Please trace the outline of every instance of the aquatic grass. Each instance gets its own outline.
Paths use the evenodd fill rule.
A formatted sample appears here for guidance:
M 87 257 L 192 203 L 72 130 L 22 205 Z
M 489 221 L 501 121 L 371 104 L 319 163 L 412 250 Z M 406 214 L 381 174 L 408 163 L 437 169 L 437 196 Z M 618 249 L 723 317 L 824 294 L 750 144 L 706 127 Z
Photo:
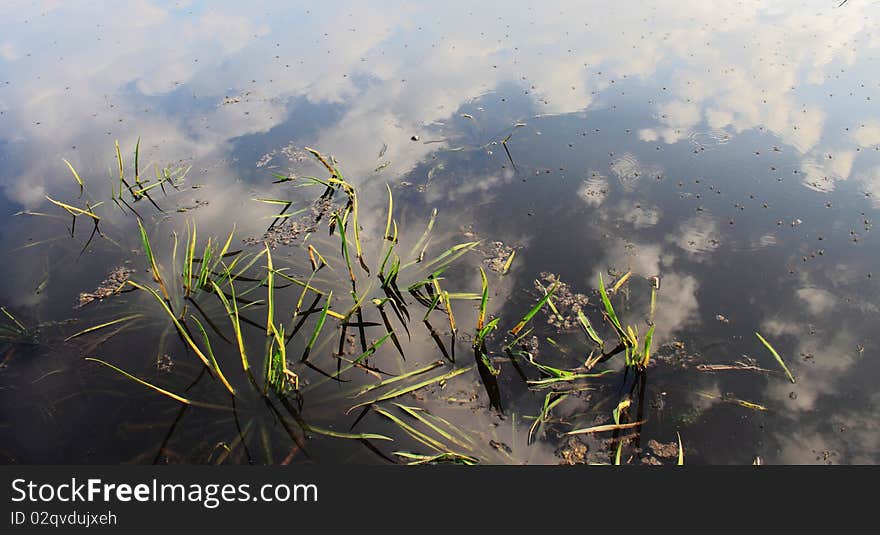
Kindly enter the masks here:
M 488 301 L 488 283 L 485 271 L 480 267 L 481 282 L 482 288 L 481 295 L 481 299 L 476 327 L 478 332 L 483 329 Z
M 577 316 L 578 320 L 584 331 L 591 340 L 598 346 L 599 346 L 600 350 L 604 348 L 604 341 L 597 333 L 588 319 L 581 310 L 578 310 Z
M 163 280 L 156 260 L 153 251 L 148 235 L 139 217 L 137 220 L 138 226 L 142 240 L 142 244 L 149 261 L 152 275 L 154 282 L 158 283 L 162 292 L 164 298 L 166 302 L 170 302 L 170 296 L 166 286 Z
M 134 166 L 135 180 L 136 184 L 140 185 L 139 157 L 139 150 L 141 138 L 138 136 L 136 143 L 134 155 Z
M 537 389 L 553 387 L 561 383 L 567 383 L 583 379 L 595 379 L 607 375 L 617 373 L 613 370 L 602 370 L 604 371 L 593 373 L 581 373 L 567 372 L 564 374 L 543 379 L 533 380 L 526 381 L 530 386 Z
M 64 159 L 63 160 L 71 172 L 74 178 L 79 186 L 80 192 L 80 198 L 84 192 L 84 183 L 83 181 L 71 163 L 68 160 Z
M 211 369 L 217 374 L 223 384 L 230 384 L 223 373 L 216 359 L 207 333 L 202 324 L 195 315 L 190 315 L 191 319 L 195 322 L 197 327 L 202 335 L 207 353 L 211 364 Z
M 677 465 L 682 466 L 684 465 L 684 450 L 680 433 L 676 432 L 677 437 L 678 441 L 678 452 Z
M 760 334 L 756 332 L 756 336 L 771 353 L 782 368 L 791 382 L 792 383 L 797 383 L 794 377 L 788 368 L 779 354 L 767 340 Z
M 205 408 L 228 410 L 228 408 L 224 406 L 201 402 L 189 399 L 176 394 L 152 384 L 129 373 L 114 365 L 100 359 L 86 356 L 84 360 L 98 363 L 115 371 L 125 377 L 137 383 L 147 387 L 181 404 Z
M 372 377 L 365 386 L 359 378 L 348 388 L 340 388 L 334 399 L 352 396 L 347 414 L 364 407 L 355 424 L 372 409 L 392 414 L 411 429 L 429 438 L 426 443 L 443 446 L 429 455 L 406 452 L 393 452 L 402 460 L 416 463 L 459 462 L 463 464 L 480 461 L 480 442 L 471 443 L 469 435 L 422 408 L 393 402 L 433 384 L 442 388 L 449 379 L 473 371 L 473 365 L 456 370 L 454 364 L 457 326 L 452 301 L 464 300 L 480 302 L 473 340 L 477 367 L 492 406 L 501 412 L 499 383 L 494 379 L 501 371 L 489 350 L 501 319 L 489 316 L 489 276 L 480 267 L 481 291 L 456 291 L 454 278 L 441 277 L 451 264 L 480 245 L 478 240 L 455 243 L 438 254 L 429 249 L 437 212 L 434 208 L 424 232 L 406 257 L 402 252 L 397 238 L 406 230 L 395 218 L 393 192 L 387 183 L 387 212 L 379 215 L 382 235 L 377 277 L 356 275 L 351 256 L 356 254 L 367 275 L 358 220 L 361 200 L 354 187 L 343 178 L 334 158 L 312 153 L 331 175 L 327 180 L 285 176 L 290 187 L 324 186 L 323 199 L 342 193 L 348 196 L 348 203 L 331 214 L 323 224 L 331 238 L 323 238 L 316 232 L 308 234 L 299 251 L 307 250 L 311 270 L 308 276 L 283 265 L 286 260 L 265 244 L 260 251 L 229 253 L 235 228 L 224 243 L 208 237 L 200 259 L 195 252 L 199 245 L 194 221 L 183 243 L 183 290 L 180 286 L 180 266 L 175 249 L 173 267 L 162 274 L 145 229 L 146 221 L 138 216 L 137 222 L 155 284 L 144 285 L 163 306 L 172 321 L 165 332 L 179 334 L 187 347 L 199 354 L 211 375 L 228 384 L 219 367 L 220 345 L 213 346 L 205 328 L 209 325 L 233 347 L 237 345 L 243 367 L 263 401 L 271 405 L 280 400 L 291 415 L 276 413 L 276 417 L 296 442 L 300 434 L 293 424 L 294 419 L 304 433 L 365 441 L 391 438 L 368 433 L 341 433 L 306 423 L 299 414 L 305 404 L 303 395 L 336 378 L 338 385 L 349 382 L 344 374 L 356 368 Z M 571 393 L 591 389 L 590 382 L 617 371 L 590 372 L 592 365 L 620 351 L 594 356 L 593 344 L 604 351 L 604 340 L 580 310 L 577 319 L 589 339 L 590 354 L 584 365 L 571 369 L 550 366 L 527 359 L 542 375 L 529 381 L 516 357 L 529 353 L 512 349 L 535 330 L 542 337 L 542 327 L 533 319 L 542 309 L 560 318 L 562 305 L 557 299 L 561 282 L 548 286 L 522 319 L 509 331 L 511 340 L 503 340 L 512 365 L 532 391 L 543 390 L 544 403 L 528 431 L 527 443 L 531 443 L 550 419 L 552 411 Z M 635 325 L 624 326 L 607 297 L 620 293 L 633 278 L 629 271 L 607 289 L 599 274 L 604 314 L 628 349 L 622 390 L 632 383 L 631 367 L 636 369 L 638 385 L 650 361 L 654 330 L 652 325 L 642 340 Z M 430 373 L 444 365 L 442 359 L 409 372 L 395 356 L 395 369 L 385 368 L 389 338 L 404 361 L 404 351 L 396 332 L 403 326 L 411 340 L 416 338 L 407 325 L 419 317 L 447 360 L 453 363 L 453 369 Z M 318 274 L 329 263 L 312 244 L 324 249 L 325 242 L 341 246 L 335 261 L 344 260 L 352 286 L 349 292 L 354 304 L 346 310 L 333 311 L 331 287 L 338 294 L 341 271 L 331 268 Z M 326 377 L 311 381 L 312 376 L 304 376 L 302 391 L 298 375 L 287 367 L 290 342 L 303 351 L 302 363 Z M 206 299 L 217 305 L 210 294 L 215 294 L 231 322 L 236 339 L 226 338 L 212 320 Z M 262 379 L 258 384 L 253 378 L 245 347 L 259 340 L 264 341 Z M 451 356 L 440 334 L 427 322 L 438 309 L 447 316 L 452 334 Z M 128 188 L 133 197 L 150 189 L 172 183 L 166 171 L 155 182 L 140 180 L 138 163 L 134 163 L 136 188 Z M 346 335 L 347 329 L 359 329 L 362 352 L 353 359 L 342 348 L 346 340 L 359 340 Z M 261 203 L 284 207 L 272 217 L 291 218 L 293 201 L 280 198 L 258 198 Z M 338 319 L 340 351 L 327 350 L 328 344 L 335 345 L 336 333 L 325 333 L 326 317 Z M 575 356 L 571 348 L 548 339 L 553 353 L 560 351 L 567 357 Z M 294 301 L 293 315 L 278 323 L 280 309 Z M 508 275 L 517 252 L 512 249 L 499 275 Z M 365 328 L 384 325 L 382 336 L 364 336 Z M 614 431 L 625 429 L 618 403 Z M 88 329 L 99 329 L 128 324 L 120 319 Z M 329 360 L 336 364 L 335 373 L 319 369 Z M 308 321 L 312 335 L 295 336 Z M 601 425 L 571 433 L 591 433 L 603 430 Z M 389 407 L 380 406 L 387 401 L 404 413 L 394 415 Z M 398 321 L 391 320 L 384 307 L 390 304 Z M 124 172 L 120 171 L 120 198 L 125 189 Z M 300 288 L 287 297 L 283 289 L 295 285 Z M 186 313 L 191 303 L 202 316 Z M 309 292 L 316 297 L 309 306 L 304 298 Z M 231 401 L 246 406 L 243 396 Z M 412 307 L 424 307 L 422 317 Z M 184 297 L 182 309 L 177 311 L 180 296 Z M 271 444 L 263 438 L 264 449 L 271 449 Z M 375 307 L 364 308 L 367 298 Z M 257 428 L 265 435 L 266 427 L 258 424 Z M 309 398 L 308 405 L 313 408 L 315 398 Z M 249 324 L 256 332 L 244 332 Z M 266 264 L 257 264 L 265 254 Z M 98 215 L 88 203 L 87 210 Z M 331 237 L 338 229 L 339 238 Z M 319 405 L 327 400 L 319 397 Z
M 375 412 L 388 419 L 394 423 L 407 434 L 416 440 L 429 448 L 441 453 L 447 453 L 448 449 L 439 441 L 419 431 L 391 413 L 379 407 L 372 407 Z
M 227 299 L 221 288 L 212 280 L 211 282 L 212 286 L 222 303 L 232 324 L 243 370 L 249 376 L 251 377 L 249 360 L 247 354 L 242 334 L 240 318 L 234 291 L 234 287 L 231 283 L 229 284 L 232 294 L 232 300 Z M 227 268 L 227 275 L 230 273 Z
M 274 284 L 274 270 L 271 253 L 271 252 L 267 244 L 265 247 L 267 262 L 267 304 L 266 336 L 269 336 L 273 334 L 274 326 L 274 313 L 275 309 L 274 300 L 275 291 Z
M 323 308 L 310 338 L 307 344 L 300 362 L 306 362 L 316 342 L 325 323 L 333 293 L 331 290 L 327 297 Z
M 425 230 L 409 252 L 408 256 L 411 260 L 417 251 L 423 250 L 422 248 L 427 246 L 427 241 L 432 231 L 438 212 L 436 208 L 434 208 L 430 216 Z M 418 259 L 420 256 L 414 258 Z
M 543 405 L 540 414 L 538 415 L 530 428 L 527 437 L 527 443 L 532 444 L 536 432 L 538 432 L 549 417 L 550 411 L 565 400 L 569 394 L 564 392 L 554 392 L 548 392 L 545 396 Z
M 522 329 L 540 310 L 549 300 L 558 287 L 560 282 L 556 281 L 551 287 L 532 309 L 530 309 L 522 319 L 508 332 L 515 337 Z
M 426 429 L 422 431 L 404 421 L 390 412 L 380 407 L 373 406 L 375 412 L 391 421 L 407 434 L 420 443 L 439 454 L 439 455 L 426 456 L 404 452 L 394 452 L 399 456 L 412 459 L 418 459 L 422 462 L 432 462 L 441 456 L 446 456 L 450 459 L 466 460 L 470 464 L 475 464 L 479 461 L 474 457 L 457 452 L 454 448 L 460 448 L 466 451 L 472 450 L 477 446 L 463 432 L 445 420 L 433 415 L 425 409 L 394 403 L 396 407 L 414 419 Z M 428 432 L 433 432 L 438 438 L 430 436 Z
M 25 333 L 29 331 L 22 322 L 4 307 L 0 307 L 0 311 L 10 320 L 12 321 L 15 326 L 15 331 L 21 333 Z
M 423 408 L 403 405 L 398 403 L 392 403 L 397 407 L 420 422 L 429 429 L 450 443 L 466 450 L 473 449 L 476 445 L 474 441 L 470 438 L 463 431 L 446 420 L 433 414 L 429 411 Z
M 477 241 L 465 242 L 457 244 L 443 252 L 432 260 L 425 264 L 425 268 L 429 268 L 433 266 L 435 270 L 433 274 L 436 278 L 438 271 L 444 269 L 450 264 L 468 252 L 472 250 L 482 242 L 478 239 Z
M 500 374 L 500 370 L 493 366 L 486 349 L 485 340 L 488 335 L 496 328 L 500 321 L 500 318 L 495 318 L 487 323 L 485 322 L 487 310 L 489 289 L 488 282 L 485 271 L 480 266 L 481 283 L 480 306 L 476 326 L 476 330 L 472 346 L 481 373 L 486 372 L 491 376 L 496 376 Z
M 142 318 L 144 314 L 133 314 L 118 318 L 114 320 L 90 327 L 71 335 L 64 339 L 65 342 L 69 341 L 73 339 L 102 329 L 111 326 L 137 319 Z
M 93 219 L 97 223 L 102 219 L 90 209 L 82 209 L 56 200 L 45 194 L 46 199 L 53 204 L 62 208 L 75 217 L 78 215 L 83 215 Z
M 599 433 L 611 431 L 616 431 L 638 427 L 646 423 L 648 420 L 640 420 L 640 421 L 618 424 L 608 424 L 573 430 L 565 433 L 565 435 L 573 435 Z
M 411 465 L 440 464 L 459 464 L 469 466 L 478 464 L 478 460 L 470 456 L 452 453 L 443 453 L 436 455 L 423 455 L 399 451 L 394 451 L 394 455 L 413 461 L 406 464 Z
M 357 397 L 370 391 L 390 385 L 433 370 L 445 364 L 442 360 L 437 360 L 430 364 L 421 368 L 393 377 L 365 387 L 356 393 L 353 397 Z
M 451 302 L 450 294 L 444 290 L 443 293 L 443 299 L 450 326 L 450 329 L 453 336 L 454 337 L 457 331 L 457 329 L 452 307 Z
M 612 286 L 611 293 L 616 294 L 623 285 L 628 281 L 632 274 L 632 271 L 629 271 L 620 277 L 616 283 Z
M 341 248 L 351 282 L 354 286 L 356 279 L 352 268 L 346 236 L 346 229 L 340 216 L 336 213 L 335 218 L 339 230 L 339 234 L 341 242 Z
M 615 312 L 607 293 L 601 272 L 599 274 L 599 289 L 602 302 L 605 310 L 605 314 L 611 323 L 618 335 L 622 343 L 628 347 L 632 347 L 635 346 L 635 342 L 629 338 L 628 334 L 623 328 Z
M 420 389 L 433 384 L 447 381 L 461 374 L 471 371 L 474 367 L 467 367 L 452 371 L 412 385 L 387 392 L 371 400 L 359 403 L 346 410 L 346 414 L 350 414 L 354 410 L 361 407 L 392 399 Z
M 155 290 L 147 286 L 142 285 L 136 282 L 129 280 L 127 283 L 137 288 L 150 294 L 159 302 L 166 314 L 172 321 L 178 332 L 187 345 L 192 349 L 207 368 L 211 370 L 212 366 L 209 360 L 191 337 L 188 331 L 180 322 L 177 317 L 171 309 L 167 301 L 162 298 Z M 231 395 L 235 395 L 235 391 L 222 374 L 217 376 Z
M 716 400 L 741 406 L 742 407 L 757 411 L 764 412 L 768 411 L 768 408 L 762 405 L 730 396 L 726 395 L 724 396 L 720 396 L 701 391 L 694 391 L 695 394 L 701 397 L 708 399 Z
M 194 260 L 197 234 L 194 221 L 191 229 L 189 223 L 187 223 L 187 230 L 188 236 L 187 245 L 185 251 L 185 257 L 183 271 L 185 297 L 189 297 L 192 293 L 193 265 Z
M 378 339 L 369 346 L 367 350 L 363 352 L 360 356 L 351 361 L 351 364 L 355 365 L 367 359 L 375 353 L 385 342 L 388 339 L 392 336 L 392 332 L 387 332 L 386 334 Z

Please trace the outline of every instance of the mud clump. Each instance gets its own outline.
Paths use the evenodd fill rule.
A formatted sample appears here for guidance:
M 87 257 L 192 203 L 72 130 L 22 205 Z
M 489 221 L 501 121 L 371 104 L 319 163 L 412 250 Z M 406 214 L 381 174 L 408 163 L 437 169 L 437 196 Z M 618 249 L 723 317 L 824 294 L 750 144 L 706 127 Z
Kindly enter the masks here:
M 79 294 L 78 302 L 75 308 L 81 308 L 96 300 L 102 300 L 117 293 L 122 286 L 128 281 L 131 275 L 135 270 L 131 268 L 123 266 L 118 266 L 110 271 L 106 278 L 100 283 L 96 289 L 91 292 L 84 292 Z
M 679 453 L 679 448 L 678 444 L 674 442 L 666 443 L 661 443 L 654 439 L 650 439 L 647 444 L 646 449 L 647 450 L 659 458 L 676 459 Z
M 660 346 L 652 358 L 653 363 L 663 363 L 673 368 L 683 369 L 687 369 L 698 366 L 701 361 L 700 356 L 689 353 L 686 349 L 684 342 L 676 341 Z
M 506 264 L 514 250 L 513 248 L 502 243 L 504 242 L 496 241 L 491 243 L 490 248 L 486 253 L 486 257 L 484 260 L 490 270 L 497 273 L 504 273 Z
M 297 244 L 300 236 L 317 231 L 319 222 L 336 207 L 330 199 L 323 198 L 315 201 L 312 206 L 310 212 L 294 220 L 288 219 L 279 224 L 271 226 L 260 238 L 254 237 L 249 237 L 243 240 L 248 245 L 264 244 L 273 250 L 280 246 L 292 246 Z
M 555 452 L 557 456 L 561 458 L 560 465 L 601 464 L 608 464 L 608 456 L 607 449 L 598 441 L 585 437 L 577 437 L 573 436 L 566 439 Z
M 545 312 L 548 316 L 547 323 L 555 327 L 558 332 L 570 331 L 578 327 L 578 314 L 590 303 L 587 295 L 573 292 L 569 285 L 560 281 L 556 275 L 542 271 L 540 280 L 535 281 L 535 287 L 541 296 L 554 284 L 559 283 L 551 299 L 559 314 L 554 313 L 550 307 L 545 308 Z
M 570 437 L 556 453 L 562 460 L 559 464 L 566 465 L 588 464 L 589 447 L 584 443 L 575 437 Z

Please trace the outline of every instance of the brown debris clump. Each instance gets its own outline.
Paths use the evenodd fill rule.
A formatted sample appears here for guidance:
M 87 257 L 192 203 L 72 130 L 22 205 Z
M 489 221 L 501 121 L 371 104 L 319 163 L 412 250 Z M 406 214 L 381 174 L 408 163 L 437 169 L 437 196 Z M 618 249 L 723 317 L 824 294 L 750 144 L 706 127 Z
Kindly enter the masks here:
M 498 273 L 503 273 L 504 271 L 505 265 L 513 252 L 513 248 L 499 241 L 495 241 L 491 243 L 490 248 L 484 261 L 488 264 L 488 268 L 492 271 Z
M 556 453 L 563 459 L 559 464 L 568 465 L 587 464 L 588 460 L 589 447 L 584 443 L 575 437 L 570 437 Z
M 117 293 L 135 270 L 124 266 L 118 266 L 112 270 L 94 291 L 80 293 L 77 306 L 74 308 L 80 308 L 96 300 L 102 300 Z
M 555 327 L 558 332 L 570 331 L 578 327 L 578 314 L 590 301 L 587 295 L 573 292 L 568 284 L 561 282 L 555 274 L 542 272 L 540 280 L 535 282 L 535 287 L 542 296 L 553 284 L 559 282 L 551 300 L 560 314 L 554 313 L 550 307 L 545 307 L 545 312 L 548 316 L 547 323 Z
M 322 198 L 314 202 L 309 213 L 295 220 L 288 219 L 268 229 L 261 238 L 251 237 L 244 239 L 244 243 L 251 245 L 263 244 L 274 250 L 279 246 L 291 246 L 296 244 L 301 235 L 317 231 L 318 224 L 322 218 L 333 210 L 335 206 L 330 199 Z

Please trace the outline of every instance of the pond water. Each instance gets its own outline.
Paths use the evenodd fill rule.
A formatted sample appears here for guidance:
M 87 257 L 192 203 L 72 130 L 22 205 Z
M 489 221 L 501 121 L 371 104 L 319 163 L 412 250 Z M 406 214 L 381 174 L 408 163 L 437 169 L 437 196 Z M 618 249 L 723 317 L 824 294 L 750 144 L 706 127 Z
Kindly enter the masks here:
M 431 2 L 126 1 L 65 3 L 6 0 L 0 7 L 0 303 L 0 463 L 384 463 L 426 460 L 493 463 L 677 463 L 680 437 L 686 464 L 872 464 L 880 460 L 878 308 L 880 244 L 871 228 L 880 208 L 880 3 L 868 0 L 697 2 Z M 648 366 L 626 366 L 624 353 L 587 367 L 601 352 L 577 322 L 580 309 L 609 351 L 619 342 L 597 291 L 601 274 L 621 323 L 638 331 L 639 348 L 654 326 Z M 290 380 L 263 395 L 265 357 L 279 352 L 268 322 L 283 332 Z M 483 268 L 488 298 L 484 322 L 500 320 L 476 352 Z M 511 330 L 551 287 L 554 292 L 512 344 Z M 216 256 L 234 229 L 224 260 L 199 273 L 209 237 Z M 330 172 L 306 147 L 314 148 L 336 172 L 332 198 L 322 197 Z M 142 244 L 139 219 L 149 239 L 167 301 Z M 188 255 L 202 288 L 185 289 Z M 241 340 L 218 292 L 238 309 Z M 99 359 L 167 392 L 161 393 L 87 357 Z M 569 435 L 565 433 L 617 422 L 618 429 Z M 795 382 L 756 335 L 757 331 L 776 349 Z M 237 395 L 231 398 L 211 363 L 213 358 Z M 244 268 L 231 287 L 221 266 Z M 380 278 L 400 264 L 396 285 Z M 455 257 L 441 274 L 407 290 Z M 242 370 L 242 345 L 255 381 Z M 565 372 L 592 376 L 545 381 Z M 159 292 L 155 298 L 126 279 Z M 186 253 L 195 228 L 195 253 Z

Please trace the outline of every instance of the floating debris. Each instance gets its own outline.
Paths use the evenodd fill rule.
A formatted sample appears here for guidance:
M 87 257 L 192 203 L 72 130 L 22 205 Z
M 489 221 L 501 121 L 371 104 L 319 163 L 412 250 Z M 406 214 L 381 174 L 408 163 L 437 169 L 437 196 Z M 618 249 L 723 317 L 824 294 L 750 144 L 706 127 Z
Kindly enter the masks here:
M 492 271 L 498 273 L 504 273 L 507 261 L 513 253 L 514 249 L 499 241 L 495 241 L 490 244 L 490 249 L 486 253 L 486 257 L 483 261 L 488 264 L 488 268 Z
M 102 300 L 117 293 L 135 270 L 124 266 L 120 266 L 113 269 L 94 291 L 80 293 L 77 306 L 74 308 L 80 308 L 96 300 Z
M 295 220 L 286 220 L 269 228 L 260 238 L 250 237 L 243 239 L 244 243 L 251 245 L 263 244 L 274 250 L 280 246 L 291 246 L 296 244 L 300 236 L 317 231 L 319 221 L 333 211 L 336 207 L 330 199 L 316 199 L 308 213 Z
M 700 360 L 699 356 L 692 354 L 687 351 L 684 343 L 680 341 L 676 341 L 660 346 L 656 352 L 652 356 L 652 362 L 661 362 L 673 368 L 686 369 L 697 366 Z
M 158 357 L 156 362 L 156 366 L 157 370 L 163 373 L 171 373 L 174 365 L 174 362 L 170 355 L 166 353 Z
M 558 332 L 568 331 L 578 328 L 578 315 L 588 303 L 589 299 L 588 295 L 573 292 L 568 284 L 561 282 L 554 273 L 541 272 L 541 279 L 535 282 L 535 288 L 543 295 L 546 290 L 554 285 L 558 284 L 551 301 L 555 308 L 555 312 L 552 307 L 545 309 L 548 314 L 547 324 L 555 326 Z
M 557 451 L 557 455 L 563 460 L 559 464 L 567 465 L 588 464 L 588 455 L 590 451 L 588 445 L 576 437 L 572 437 Z

